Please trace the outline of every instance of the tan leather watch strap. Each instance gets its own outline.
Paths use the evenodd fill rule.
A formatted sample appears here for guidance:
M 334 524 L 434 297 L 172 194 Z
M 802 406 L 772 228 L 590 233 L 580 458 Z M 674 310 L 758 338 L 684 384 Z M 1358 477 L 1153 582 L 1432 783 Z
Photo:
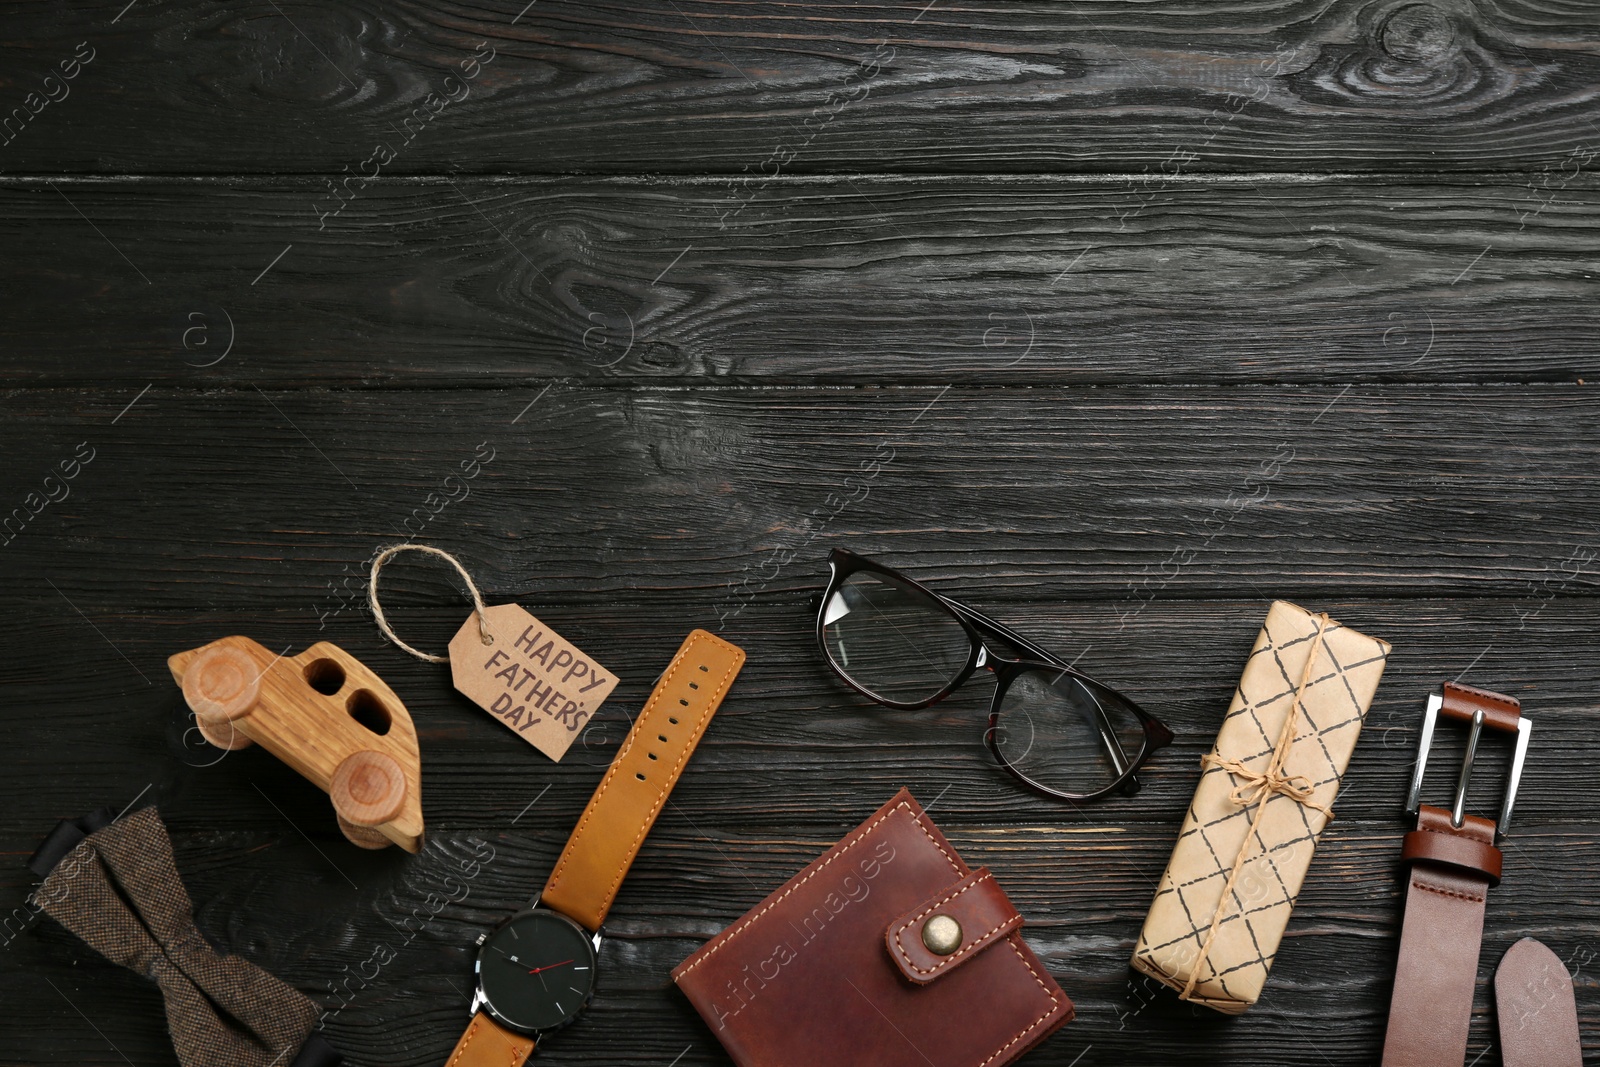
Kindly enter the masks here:
M 705 631 L 696 629 L 688 636 L 661 677 L 586 808 L 542 892 L 540 902 L 592 930 L 599 930 L 623 879 L 705 729 L 745 661 L 743 650 Z
M 482 1012 L 476 1014 L 446 1063 L 446 1067 L 522 1067 L 535 1047 L 535 1039 L 512 1032 L 501 1027 Z
M 1547 946 L 1532 938 L 1523 938 L 1507 951 L 1496 970 L 1494 984 L 1503 1067 L 1582 1067 L 1582 1050 L 1572 978 L 1563 962 Z

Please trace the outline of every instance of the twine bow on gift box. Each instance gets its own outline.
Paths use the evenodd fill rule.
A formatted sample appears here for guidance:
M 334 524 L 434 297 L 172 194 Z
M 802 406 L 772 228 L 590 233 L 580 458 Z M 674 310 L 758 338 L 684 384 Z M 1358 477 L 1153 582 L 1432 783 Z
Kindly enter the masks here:
M 1330 821 L 1334 815 L 1328 807 L 1312 802 L 1315 786 L 1304 775 L 1285 775 L 1284 766 L 1293 747 L 1303 694 L 1309 682 L 1330 618 L 1326 613 L 1319 613 L 1316 633 L 1270 759 L 1263 770 L 1257 770 L 1238 760 L 1224 758 L 1213 752 L 1202 757 L 1202 768 L 1221 768 L 1240 780 L 1229 793 L 1230 801 L 1241 808 L 1256 805 L 1255 813 L 1223 888 L 1198 955 L 1190 969 L 1190 976 L 1178 996 L 1183 1000 L 1191 999 L 1200 980 L 1201 966 L 1206 960 L 1223 919 L 1237 880 L 1247 861 L 1250 842 L 1255 839 L 1263 816 L 1273 795 L 1280 795 L 1321 813 Z
M 1246 781 L 1233 787 L 1229 794 L 1230 802 L 1242 808 L 1263 801 L 1272 794 L 1283 795 L 1322 813 L 1331 820 L 1333 812 L 1328 807 L 1311 802 L 1315 787 L 1304 775 L 1285 776 L 1276 764 L 1277 751 L 1265 771 L 1258 772 L 1242 762 L 1209 754 L 1202 758 L 1202 767 L 1219 767 Z

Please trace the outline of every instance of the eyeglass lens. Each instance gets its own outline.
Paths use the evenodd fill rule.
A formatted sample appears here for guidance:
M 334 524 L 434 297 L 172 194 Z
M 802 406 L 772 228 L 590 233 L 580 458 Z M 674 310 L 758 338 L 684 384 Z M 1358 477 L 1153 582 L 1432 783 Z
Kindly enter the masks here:
M 1071 674 L 1043 669 L 1029 669 L 1013 677 L 1001 701 L 993 739 L 998 754 L 1015 772 L 1048 789 L 1077 796 L 1104 790 L 1118 779 L 1140 752 L 1145 742 L 1143 723 L 1117 694 Z
M 881 699 L 896 703 L 914 703 L 932 698 L 957 678 L 972 654 L 972 640 L 950 611 L 925 593 L 899 583 L 888 576 L 868 571 L 855 571 L 842 581 L 824 607 L 822 632 L 825 649 L 838 670 L 858 686 Z

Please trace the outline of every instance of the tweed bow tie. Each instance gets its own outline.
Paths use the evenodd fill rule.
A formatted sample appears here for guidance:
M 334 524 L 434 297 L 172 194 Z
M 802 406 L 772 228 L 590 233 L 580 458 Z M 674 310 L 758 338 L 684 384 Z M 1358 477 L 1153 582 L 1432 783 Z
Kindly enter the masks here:
M 155 808 L 149 807 L 114 822 L 104 812 L 56 827 L 30 866 L 46 876 L 35 897 L 44 911 L 109 960 L 156 981 L 163 995 L 168 1025 L 179 1060 L 186 1067 L 318 1067 L 339 1062 L 338 1053 L 313 1033 L 319 1010 L 306 996 L 243 958 L 219 953 L 200 933 L 192 918 L 192 904 L 176 870 L 169 835 Z

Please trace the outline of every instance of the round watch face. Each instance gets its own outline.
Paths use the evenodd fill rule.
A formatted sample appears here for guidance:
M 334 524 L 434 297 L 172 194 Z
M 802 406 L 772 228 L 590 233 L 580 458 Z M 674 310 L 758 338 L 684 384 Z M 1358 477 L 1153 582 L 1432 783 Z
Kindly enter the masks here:
M 529 1034 L 556 1029 L 572 1021 L 589 1002 L 595 986 L 596 952 L 589 933 L 565 916 L 545 908 L 517 913 L 490 933 L 481 947 L 476 966 L 480 991 L 491 1017 L 512 1029 Z

